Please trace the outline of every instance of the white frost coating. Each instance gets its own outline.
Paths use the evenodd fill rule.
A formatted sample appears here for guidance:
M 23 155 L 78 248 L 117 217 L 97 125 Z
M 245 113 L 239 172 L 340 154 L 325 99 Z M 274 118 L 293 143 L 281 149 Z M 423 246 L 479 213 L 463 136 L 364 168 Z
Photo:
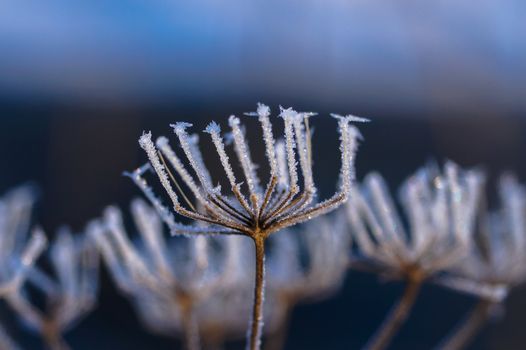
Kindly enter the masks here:
M 349 193 L 351 188 L 352 181 L 351 180 L 352 175 L 351 170 L 351 166 L 350 162 L 352 159 L 350 144 L 350 140 L 349 125 L 346 118 L 339 118 L 338 122 L 340 137 L 341 164 L 340 176 L 341 186 L 341 192 L 345 193 Z
M 234 141 L 234 147 L 244 173 L 251 196 L 256 196 L 260 193 L 259 184 L 259 179 L 256 173 L 256 168 L 250 157 L 249 149 L 247 144 L 245 135 L 243 131 L 240 126 L 240 119 L 232 115 L 229 118 L 229 124 L 232 130 Z
M 194 257 L 195 263 L 198 269 L 202 271 L 208 268 L 209 263 L 208 260 L 208 238 L 204 236 L 198 236 L 194 238 L 191 238 L 193 247 Z
M 195 140 L 190 140 L 189 136 L 186 131 L 186 128 L 192 126 L 192 124 L 183 122 L 178 122 L 178 123 L 170 125 L 174 130 L 179 140 L 181 146 L 189 162 L 200 182 L 206 192 L 213 192 L 211 183 L 207 175 L 208 171 L 205 170 L 200 161 L 197 157 L 195 143 L 194 145 Z
M 277 169 L 278 167 L 278 187 L 282 189 L 288 189 L 289 183 L 289 179 L 287 167 L 287 157 L 286 152 L 285 143 L 282 139 L 278 139 L 276 143 Z
M 21 263 L 26 267 L 33 265 L 36 260 L 41 254 L 47 246 L 47 239 L 45 235 L 42 230 L 37 228 L 37 229 L 33 230 L 31 237 L 27 245 L 22 254 L 21 259 Z
M 255 112 L 245 113 L 245 115 L 253 116 L 257 116 L 262 128 L 267 158 L 269 162 L 271 176 L 277 176 L 277 168 L 276 151 L 274 147 L 274 138 L 272 130 L 272 125 L 269 118 L 270 114 L 270 108 L 264 104 L 258 103 L 257 111 Z
M 509 290 L 509 286 L 497 284 L 495 285 L 485 285 L 469 279 L 450 276 L 435 279 L 434 282 L 448 288 L 464 293 L 477 296 L 498 303 L 502 302 L 508 296 Z
M 340 135 L 341 168 L 340 173 L 341 193 L 346 194 L 350 193 L 351 186 L 355 176 L 354 169 L 355 156 L 358 146 L 358 140 L 363 139 L 358 129 L 350 125 L 350 122 L 356 121 L 359 122 L 368 121 L 367 119 L 355 117 L 350 115 L 346 116 L 342 116 L 337 114 L 331 114 L 331 116 L 338 120 L 338 128 Z
M 473 242 L 469 247 L 469 254 L 457 263 L 450 274 L 437 282 L 457 290 L 474 294 L 486 299 L 500 301 L 505 298 L 509 289 L 526 281 L 526 253 L 525 238 L 526 228 L 525 213 L 526 193 L 523 186 L 518 184 L 513 177 L 505 176 L 500 179 L 499 190 L 502 208 L 496 211 L 488 211 L 486 207 L 479 208 L 479 214 L 480 228 L 474 232 L 474 237 L 469 236 Z M 473 184 L 480 180 L 481 175 L 477 181 L 476 174 L 470 174 Z M 468 197 L 465 201 L 469 204 L 472 199 Z M 472 194 L 478 195 L 472 187 Z
M 164 156 L 190 189 L 195 197 L 199 200 L 202 200 L 202 196 L 200 191 L 193 178 L 190 174 L 186 169 L 181 161 L 170 146 L 166 137 L 159 137 L 156 141 L 157 146 Z
M 50 323 L 54 325 L 58 334 L 62 334 L 87 313 L 92 309 L 97 291 L 98 265 L 98 259 L 86 259 L 85 250 L 89 248 L 93 252 L 91 244 L 91 235 L 88 231 L 86 236 L 78 235 L 74 237 L 69 233 L 62 231 L 57 235 L 57 239 L 52 242 L 51 249 L 50 264 L 56 278 L 55 280 L 37 266 L 33 266 L 28 273 L 27 282 L 20 286 L 19 290 L 13 291 L 6 296 L 6 300 L 20 319 L 34 331 L 43 332 Z M 45 304 L 53 303 L 53 309 L 41 309 L 36 306 L 37 302 L 33 299 L 33 295 L 26 290 L 26 283 L 31 285 L 43 295 Z M 36 246 L 41 245 L 45 233 L 39 229 L 35 229 L 33 236 L 36 240 Z
M 180 206 L 178 198 L 171 185 L 169 178 L 163 165 L 162 165 L 154 145 L 151 139 L 151 132 L 143 133 L 139 140 L 140 145 L 146 152 L 150 162 L 153 168 L 157 174 L 162 185 L 165 190 L 168 194 L 174 206 L 174 207 L 178 208 Z
M 331 112 L 331 116 L 337 119 L 345 119 L 349 122 L 356 122 L 363 123 L 370 122 L 370 119 L 356 116 L 350 114 L 343 116 L 338 114 L 332 113 Z
M 284 130 L 286 149 L 288 170 L 289 172 L 289 187 L 291 192 L 295 193 L 299 191 L 297 184 L 298 182 L 297 165 L 295 157 L 295 152 L 296 144 L 294 138 L 293 121 L 297 114 L 292 108 L 285 109 L 281 108 L 280 116 L 284 119 Z
M 432 204 L 430 201 L 432 199 L 427 197 L 424 189 L 426 185 L 422 176 L 415 175 L 410 178 L 402 188 L 400 195 L 405 207 L 407 208 L 406 212 L 409 220 L 410 230 L 413 233 L 410 238 L 411 250 L 414 256 L 421 255 L 426 245 L 432 237 L 433 233 L 432 231 L 438 229 L 431 226 L 430 225 L 431 214 L 425 209 Z M 442 219 L 447 220 L 447 216 Z M 434 234 L 439 234 L 439 231 Z
M 295 133 L 299 156 L 300 161 L 300 165 L 305 185 L 305 190 L 313 194 L 317 191 L 314 185 L 312 170 L 312 166 L 308 148 L 308 143 L 310 142 L 306 139 L 311 137 L 310 135 L 306 135 L 304 120 L 309 117 L 309 113 L 298 113 L 293 119 L 293 124 Z
M 507 240 L 514 243 L 509 246 L 515 256 L 522 254 L 524 248 L 526 243 L 526 218 L 524 213 L 526 212 L 526 189 L 518 184 L 516 178 L 510 175 L 506 175 L 501 178 L 500 183 L 500 195 L 502 199 L 505 218 L 509 224 L 510 238 Z
M 231 231 L 220 227 L 197 227 L 194 225 L 185 225 L 175 221 L 175 219 L 171 211 L 165 206 L 162 203 L 155 195 L 152 189 L 142 176 L 146 171 L 150 170 L 150 164 L 146 164 L 130 173 L 125 171 L 124 175 L 129 177 L 139 188 L 144 194 L 148 200 L 154 207 L 157 213 L 169 228 L 171 233 L 174 235 L 199 234 L 208 234 L 227 233 Z
M 90 226 L 87 231 L 89 237 L 94 241 L 108 268 L 113 279 L 119 288 L 125 291 L 130 291 L 132 287 L 130 284 L 128 274 L 127 276 L 127 271 L 124 266 L 124 262 L 118 257 L 112 243 L 107 236 L 104 228 L 99 222 Z
M 140 256 L 127 237 L 122 221 L 122 215 L 120 211 L 117 207 L 110 206 L 104 210 L 104 220 L 110 235 L 115 243 L 118 252 L 123 257 L 126 264 L 132 273 L 136 274 L 135 278 L 139 280 L 143 279 L 150 282 L 153 277 L 148 268 L 144 263 Z
M 393 240 L 393 243 L 402 246 L 405 242 L 406 234 L 394 205 L 389 194 L 387 187 L 382 177 L 376 173 L 371 173 L 366 178 L 365 183 L 371 197 L 373 210 L 376 214 L 383 229 L 383 233 L 386 238 Z
M 228 249 L 225 242 L 214 249 L 207 250 L 209 238 L 201 236 L 169 241 L 163 239 L 163 228 L 154 210 L 142 201 L 133 201 L 132 211 L 140 235 L 127 243 L 134 252 L 138 262 L 130 263 L 123 257 L 118 257 L 125 270 L 119 276 L 124 280 L 119 285 L 135 306 L 142 320 L 152 329 L 169 334 L 184 332 L 182 310 L 190 304 L 190 312 L 194 313 L 196 325 L 201 326 L 203 321 L 206 326 L 208 319 L 208 307 L 200 308 L 203 304 L 211 302 L 216 305 L 224 295 L 230 295 L 249 288 L 251 280 L 245 275 L 241 276 L 237 275 L 236 280 L 232 279 L 232 268 L 241 268 L 245 274 L 247 269 L 238 259 L 234 267 L 229 255 L 217 254 L 216 249 Z M 121 255 L 122 248 L 114 240 L 107 244 L 108 250 L 113 251 L 115 255 Z M 235 301 L 223 310 L 223 316 L 233 309 L 239 313 Z M 156 263 L 156 252 L 163 256 L 166 262 Z M 166 268 L 166 263 L 173 264 L 173 273 L 165 273 Z M 183 240 L 189 240 L 185 249 L 176 249 Z M 243 312 L 235 317 L 242 319 L 242 329 L 246 324 Z M 234 256 L 246 250 L 237 246 Z M 221 325 L 229 326 L 228 321 L 223 317 Z M 144 276 L 142 266 L 147 267 L 148 276 Z M 108 226 L 115 226 L 116 222 L 108 222 Z M 239 237 L 227 237 L 237 242 Z M 113 221 L 120 220 L 117 218 L 107 218 Z M 127 236 L 123 230 L 123 237 Z M 143 232 L 144 229 L 152 232 Z
M 28 241 L 28 237 L 32 209 L 34 202 L 34 195 L 32 189 L 28 186 L 22 186 L 12 190 L 0 198 L 0 266 L 0 297 L 4 297 L 11 294 L 19 292 L 37 258 L 40 256 L 47 244 L 47 240 L 40 230 L 33 230 Z
M 212 187 L 212 183 L 211 176 L 204 162 L 203 158 L 202 153 L 199 147 L 199 135 L 195 134 L 190 134 L 188 138 L 189 142 L 189 146 L 196 163 L 201 170 L 202 168 L 202 175 L 206 180 Z M 216 188 L 212 188 L 212 192 L 214 192 Z
M 423 168 L 405 182 L 400 191 L 401 203 L 408 218 L 409 232 L 405 230 L 383 180 L 378 174 L 371 174 L 366 177 L 365 184 L 352 192 L 347 213 L 353 234 L 365 259 L 375 262 L 384 273 L 389 273 L 399 277 L 407 274 L 407 266 L 412 266 L 431 276 L 439 272 L 449 271 L 459 264 L 465 264 L 465 259 L 473 245 L 473 226 L 479 195 L 481 175 L 473 171 L 460 171 L 456 164 L 446 163 L 443 174 L 438 174 L 430 168 Z
M 232 189 L 236 186 L 237 182 L 230 163 L 228 155 L 226 153 L 225 148 L 222 137 L 220 135 L 221 130 L 218 124 L 214 122 L 212 122 L 206 127 L 205 132 L 210 134 L 214 145 L 218 154 L 220 158 L 221 163 L 225 171 L 231 187 Z
M 162 224 L 158 215 L 155 210 L 150 209 L 141 199 L 134 199 L 131 204 L 131 210 L 133 218 L 138 230 L 146 244 L 147 248 L 156 267 L 162 276 L 166 276 L 172 274 L 165 247 L 166 243 L 162 234 L 163 230 Z

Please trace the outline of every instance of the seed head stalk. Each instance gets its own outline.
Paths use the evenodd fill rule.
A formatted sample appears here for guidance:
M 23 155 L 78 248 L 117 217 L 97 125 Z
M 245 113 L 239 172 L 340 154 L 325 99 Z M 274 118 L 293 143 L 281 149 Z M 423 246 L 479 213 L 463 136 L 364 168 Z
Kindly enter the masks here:
M 393 307 L 378 330 L 365 347 L 366 350 L 382 350 L 386 348 L 405 322 L 413 307 L 417 297 L 420 291 L 423 280 L 420 276 L 415 274 L 408 277 L 403 295 Z
M 59 328 L 54 321 L 50 320 L 43 323 L 42 332 L 42 337 L 47 347 L 51 350 L 70 350 L 70 347 L 64 339 L 61 333 Z
M 493 309 L 498 305 L 496 302 L 489 299 L 480 299 L 475 307 L 471 311 L 469 314 L 445 340 L 438 348 L 444 350 L 459 350 L 465 348 L 487 321 L 490 316 Z

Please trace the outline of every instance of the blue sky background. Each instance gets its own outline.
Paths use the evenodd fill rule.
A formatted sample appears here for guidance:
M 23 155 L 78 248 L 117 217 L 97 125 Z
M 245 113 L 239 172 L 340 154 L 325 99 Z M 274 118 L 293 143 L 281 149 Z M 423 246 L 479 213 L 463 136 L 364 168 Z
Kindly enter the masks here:
M 227 99 L 274 96 L 306 99 L 336 106 L 352 102 L 378 105 L 382 108 L 421 108 L 429 105 L 465 108 L 471 106 L 524 110 L 526 103 L 526 4 L 521 0 L 411 1 L 323 1 L 319 0 L 289 1 L 224 1 L 209 0 L 187 1 L 64 1 L 7 0 L 0 3 L 0 96 L 128 103 L 162 103 L 188 99 Z

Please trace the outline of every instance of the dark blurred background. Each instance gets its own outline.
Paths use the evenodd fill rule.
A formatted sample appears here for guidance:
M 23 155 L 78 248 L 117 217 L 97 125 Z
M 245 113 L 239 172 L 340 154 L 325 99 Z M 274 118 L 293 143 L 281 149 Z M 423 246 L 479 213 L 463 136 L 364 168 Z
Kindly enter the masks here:
M 383 173 L 394 191 L 404 178 L 427 161 L 451 159 L 464 166 L 482 166 L 488 171 L 489 195 L 494 198 L 494 182 L 501 172 L 512 170 L 526 182 L 526 59 L 526 4 L 519 0 L 482 0 L 421 2 L 405 1 L 234 1 L 226 3 L 214 0 L 184 1 L 0 1 L 0 161 L 4 169 L 0 174 L 0 190 L 33 180 L 41 191 L 35 218 L 50 234 L 64 223 L 79 231 L 108 204 L 115 203 L 125 208 L 138 191 L 121 173 L 134 168 L 146 160 L 136 141 L 144 130 L 152 130 L 155 135 L 170 134 L 169 122 L 189 120 L 201 131 L 211 118 L 225 126 L 228 115 L 254 110 L 257 102 L 265 102 L 276 112 L 279 105 L 321 113 L 313 120 L 316 179 L 325 198 L 334 191 L 338 162 L 335 122 L 328 117 L 328 112 L 351 113 L 372 119 L 372 123 L 360 126 L 365 139 L 358 154 L 357 171 L 359 180 L 372 169 Z M 350 272 L 342 292 L 323 303 L 299 307 L 293 317 L 286 349 L 356 349 L 365 343 L 403 288 L 399 283 L 380 284 L 375 276 Z M 66 336 L 74 349 L 171 349 L 180 347 L 179 341 L 149 334 L 141 328 L 129 303 L 117 293 L 105 273 L 98 309 Z M 430 349 L 474 303 L 474 299 L 432 286 L 426 286 L 408 323 L 393 343 L 392 349 Z M 513 292 L 497 322 L 487 326 L 472 345 L 472 349 L 521 349 L 525 348 L 526 290 L 519 288 Z M 25 349 L 39 349 L 41 344 L 6 313 L 3 322 Z M 249 133 L 258 133 L 256 122 L 247 119 Z

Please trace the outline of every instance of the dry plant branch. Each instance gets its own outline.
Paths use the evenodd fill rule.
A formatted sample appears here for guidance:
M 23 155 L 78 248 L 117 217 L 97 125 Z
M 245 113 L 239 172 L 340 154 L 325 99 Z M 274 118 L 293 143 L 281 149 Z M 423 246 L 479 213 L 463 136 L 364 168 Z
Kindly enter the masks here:
M 487 321 L 493 310 L 497 304 L 493 301 L 485 299 L 481 299 L 469 314 L 445 340 L 438 348 L 441 350 L 460 350 L 465 348 Z
M 265 241 L 272 233 L 331 211 L 347 200 L 354 175 L 353 167 L 359 132 L 349 123 L 366 120 L 352 116 L 333 116 L 338 119 L 341 157 L 340 188 L 332 197 L 316 204 L 316 189 L 312 175 L 310 130 L 307 122 L 312 113 L 298 113 L 291 109 L 282 109 L 280 115 L 284 122 L 284 137 L 283 146 L 277 146 L 273 134 L 269 107 L 260 104 L 256 112 L 248 115 L 256 116 L 261 124 L 267 159 L 270 170 L 269 182 L 263 188 L 256 171 L 256 167 L 252 160 L 246 136 L 238 118 L 231 116 L 229 121 L 235 154 L 240 164 L 245 182 L 238 182 L 230 163 L 219 125 L 212 121 L 204 131 L 209 134 L 215 147 L 230 186 L 231 195 L 222 194 L 220 186 L 212 187 L 211 177 L 205 165 L 197 143 L 197 136 L 186 133 L 191 124 L 180 122 L 172 125 L 180 145 L 194 175 L 188 171 L 164 137 L 158 138 L 155 146 L 149 133 L 144 134 L 138 142 L 146 152 L 151 165 L 172 203 L 174 212 L 188 218 L 210 224 L 209 228 L 191 228 L 175 223 L 171 214 L 157 199 L 142 177 L 143 171 L 133 172 L 134 180 L 152 202 L 174 233 L 196 233 L 207 234 L 216 233 L 245 235 L 253 240 L 255 247 L 255 260 L 254 302 L 246 348 L 253 350 L 260 349 L 265 272 L 264 259 Z M 183 205 L 179 200 L 182 191 L 166 165 L 167 162 L 191 192 L 198 206 Z M 301 189 L 298 163 L 303 185 Z M 159 153 L 166 159 L 164 165 Z M 197 206 L 203 210 L 194 210 Z

